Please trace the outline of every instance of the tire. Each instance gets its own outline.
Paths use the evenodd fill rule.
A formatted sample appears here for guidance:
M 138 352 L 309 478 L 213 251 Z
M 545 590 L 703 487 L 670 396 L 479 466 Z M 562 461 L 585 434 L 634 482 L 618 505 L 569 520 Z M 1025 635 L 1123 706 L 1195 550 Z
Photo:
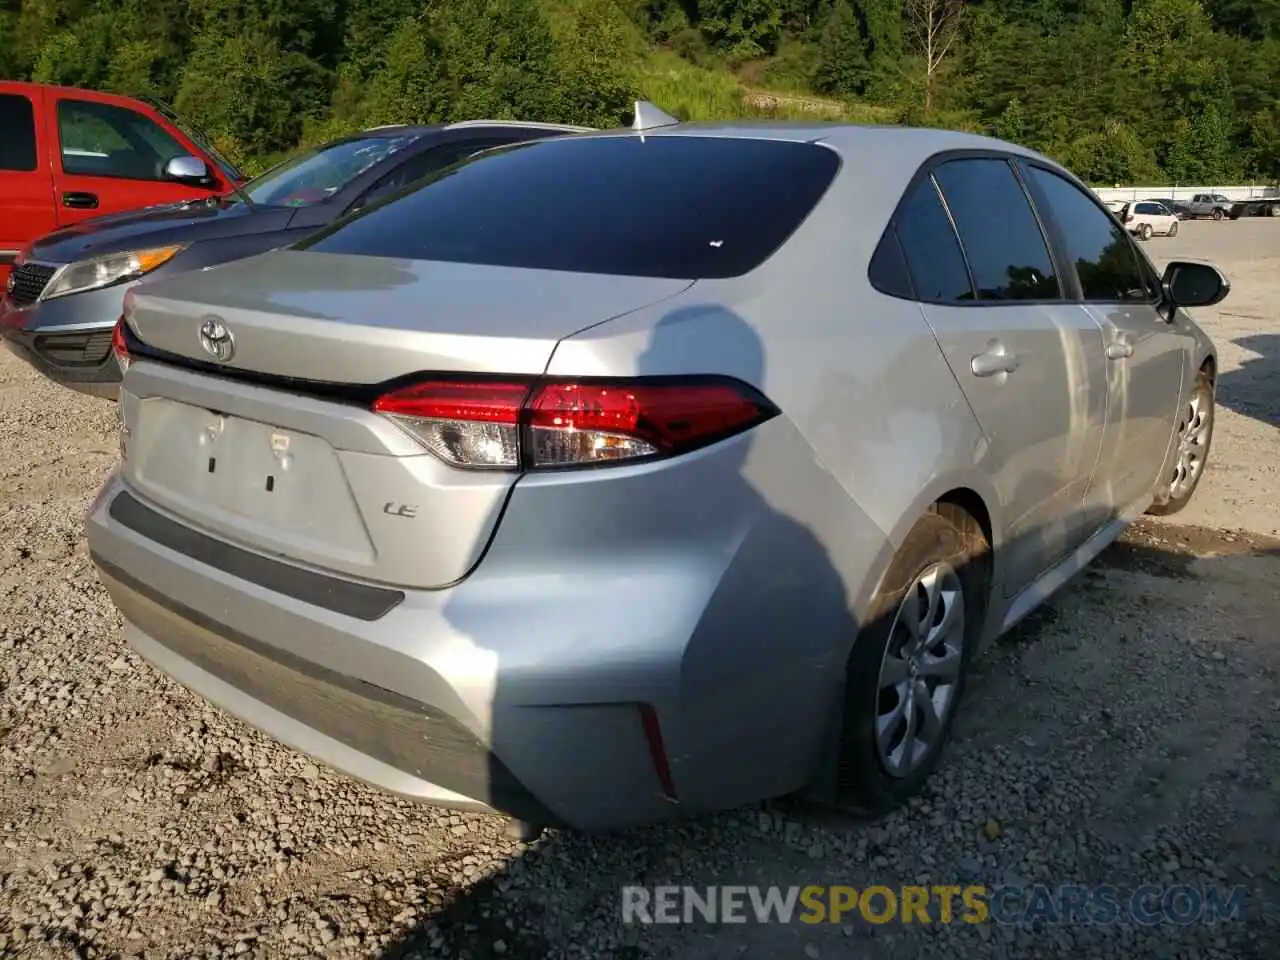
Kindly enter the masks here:
M 1280 204 L 1271 204 L 1267 210 L 1267 215 L 1271 217 L 1280 217 Z
M 1139 229 L 1139 237 L 1144 241 L 1148 241 L 1152 238 L 1154 230 L 1150 224 L 1142 224 Z
M 1212 214 L 1212 218 L 1216 221 L 1221 221 L 1224 217 L 1224 211 L 1220 208 L 1215 208 Z
M 1178 221 L 1176 219 L 1170 226 L 1167 235 L 1170 238 L 1176 237 L 1179 229 Z
M 944 503 L 923 516 L 912 529 L 894 558 L 871 604 L 868 620 L 855 642 L 849 659 L 837 778 L 837 805 L 845 812 L 874 818 L 889 812 L 919 792 L 944 751 L 963 693 L 970 660 L 982 635 L 990 585 L 990 553 L 985 535 L 970 514 Z M 921 576 L 939 572 L 942 585 L 951 584 L 962 622 L 948 634 L 955 665 L 948 690 L 943 692 L 941 678 L 916 677 L 897 654 L 911 631 L 905 628 L 913 607 L 909 599 L 922 597 Z M 877 717 L 904 702 L 896 690 L 936 682 L 931 703 L 936 704 L 941 691 L 945 700 L 929 744 L 921 749 L 907 768 L 892 771 L 892 749 L 886 752 L 877 739 Z M 882 685 L 882 669 L 893 659 L 907 671 L 898 687 Z M 905 712 L 889 732 L 905 736 L 907 716 Z M 921 712 L 913 707 L 909 710 L 919 728 Z M 926 667 L 939 662 L 925 657 Z M 942 604 L 939 611 L 958 609 Z
M 1146 512 L 1151 515 L 1164 516 L 1178 513 L 1187 506 L 1195 492 L 1207 466 L 1214 431 L 1216 412 L 1214 383 L 1202 369 L 1198 374 L 1187 397 L 1182 404 L 1175 428 L 1174 441 L 1176 448 L 1168 476 L 1161 479 L 1153 504 Z M 1197 412 L 1202 419 L 1200 428 L 1195 425 Z M 1190 443 L 1189 438 L 1196 433 L 1196 442 Z M 1185 470 L 1188 480 L 1182 480 Z

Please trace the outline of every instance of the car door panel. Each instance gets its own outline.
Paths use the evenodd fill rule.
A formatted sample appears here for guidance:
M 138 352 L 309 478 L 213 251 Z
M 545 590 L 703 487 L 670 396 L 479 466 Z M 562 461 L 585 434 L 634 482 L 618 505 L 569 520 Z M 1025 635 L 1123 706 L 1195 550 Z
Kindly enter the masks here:
M 1037 166 L 1027 167 L 1027 177 L 1038 205 L 1055 225 L 1074 268 L 1085 310 L 1094 318 L 1102 334 L 1106 359 L 1107 418 L 1098 467 L 1084 499 L 1088 513 L 1111 518 L 1122 513 L 1151 494 L 1167 453 L 1188 368 L 1191 345 L 1177 325 L 1166 322 L 1157 307 L 1161 289 L 1154 268 L 1130 238 L 1107 216 L 1095 199 L 1056 172 Z
M 1109 418 L 1099 474 L 1111 488 L 1104 494 L 1093 497 L 1120 512 L 1151 494 L 1168 451 L 1187 374 L 1190 340 L 1178 336 L 1175 328 L 1164 319 L 1154 304 L 1091 304 L 1087 307 L 1096 318 L 1109 345 L 1108 368 Z
M 925 178 L 899 211 L 897 227 L 921 295 L 925 317 L 985 435 L 984 467 L 991 476 L 1005 517 L 1005 589 L 1012 596 L 1090 534 L 1079 507 L 1097 461 L 1105 425 L 1105 377 L 1101 333 L 1093 317 L 1077 304 L 1064 301 L 1055 278 L 1056 270 L 1022 189 L 1006 162 L 999 158 L 950 160 L 936 170 L 937 184 Z M 955 295 L 956 279 L 943 288 L 934 282 L 945 253 L 938 246 L 953 243 L 970 265 L 975 289 Z M 995 164 L 978 171 L 974 163 Z
M 1093 533 L 1097 519 L 1084 516 L 1080 507 L 1098 461 L 1105 426 L 1106 402 L 1102 334 L 1093 318 L 1077 304 L 1035 305 L 980 309 L 927 305 L 925 314 L 987 438 L 987 461 L 1008 516 L 1012 561 L 1025 575 L 1007 585 L 1013 593 Z M 974 372 L 975 361 L 992 355 L 997 344 L 1017 363 L 1012 371 L 983 376 Z
M 59 226 L 66 226 L 91 217 L 187 200 L 195 196 L 218 193 L 216 185 L 204 188 L 165 179 L 162 172 L 166 159 L 191 152 L 189 146 L 180 142 L 150 118 L 128 107 L 60 95 L 53 106 L 52 143 L 55 209 Z
M 2 291 L 13 261 L 29 242 L 52 231 L 56 226 L 53 210 L 53 185 L 46 158 L 48 147 L 42 120 L 42 92 L 37 89 L 20 93 L 0 93 L 0 149 L 0 241 L 0 291 Z

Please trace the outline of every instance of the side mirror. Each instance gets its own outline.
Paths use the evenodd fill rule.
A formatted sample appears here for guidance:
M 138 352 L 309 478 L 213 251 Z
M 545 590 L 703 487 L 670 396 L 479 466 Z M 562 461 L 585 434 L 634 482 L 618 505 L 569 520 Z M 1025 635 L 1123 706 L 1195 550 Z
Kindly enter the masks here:
M 207 166 L 203 161 L 196 157 L 188 155 L 179 155 L 169 159 L 164 166 L 164 178 L 174 181 L 201 185 L 208 184 L 211 180 Z
M 1230 293 L 1230 283 L 1224 274 L 1211 264 L 1189 261 L 1174 261 L 1169 263 L 1163 275 L 1162 282 L 1166 297 L 1175 307 L 1206 307 L 1215 305 L 1223 300 Z

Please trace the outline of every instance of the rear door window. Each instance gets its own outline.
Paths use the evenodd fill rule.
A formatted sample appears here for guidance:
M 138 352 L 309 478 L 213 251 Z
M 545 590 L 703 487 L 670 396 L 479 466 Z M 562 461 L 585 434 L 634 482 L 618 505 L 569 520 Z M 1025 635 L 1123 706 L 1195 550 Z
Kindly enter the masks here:
M 1006 160 L 995 158 L 966 158 L 947 161 L 935 168 L 934 177 L 953 218 L 974 279 L 978 299 L 990 301 L 1027 300 L 1058 300 L 1062 294 L 1053 261 L 1040 226 L 1023 189 Z
M 835 152 L 816 144 L 766 140 L 666 135 L 544 139 L 480 156 L 425 180 L 420 187 L 340 223 L 297 246 L 322 252 L 619 275 L 688 279 L 733 277 L 750 271 L 770 257 L 808 217 L 835 177 L 840 163 Z
M 33 105 L 27 97 L 13 94 L 0 94 L 0 170 L 27 172 L 37 169 L 36 133 Z
M 1038 194 L 1037 203 L 1048 210 L 1065 240 L 1067 256 L 1074 263 L 1085 301 L 1097 302 L 1141 302 L 1153 299 L 1155 281 L 1143 267 L 1137 250 L 1125 231 L 1079 188 L 1064 177 L 1038 166 L 1029 166 L 1025 167 L 1029 180 Z
M 916 297 L 922 301 L 943 303 L 972 301 L 974 297 L 969 273 L 954 228 L 941 202 L 935 183 L 931 177 L 925 177 L 912 187 L 901 203 L 895 215 L 893 227 L 902 248 Z M 883 292 L 896 295 L 892 289 L 881 286 L 890 276 L 886 273 L 882 278 L 873 275 L 872 282 Z M 890 257 L 890 251 L 877 251 L 877 257 Z

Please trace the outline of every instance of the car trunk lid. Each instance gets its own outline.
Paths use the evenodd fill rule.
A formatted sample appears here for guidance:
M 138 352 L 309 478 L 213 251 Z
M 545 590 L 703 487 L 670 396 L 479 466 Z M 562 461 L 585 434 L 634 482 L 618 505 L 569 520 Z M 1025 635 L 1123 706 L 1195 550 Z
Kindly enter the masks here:
M 213 318 L 233 337 L 233 354 L 218 366 L 228 371 L 264 372 L 276 377 L 347 384 L 376 383 L 421 370 L 540 374 L 558 340 L 595 324 L 677 294 L 691 285 L 691 280 L 601 275 L 282 250 L 136 287 L 132 294 L 130 317 L 133 328 L 151 347 L 195 361 L 215 361 L 199 332 Z
M 559 274 L 553 280 L 537 271 L 286 252 L 136 288 L 128 310 L 131 333 L 141 340 L 126 374 L 120 409 L 127 439 L 122 468 L 126 482 L 157 507 L 221 539 L 312 567 L 409 588 L 441 588 L 466 576 L 486 547 L 517 474 L 453 468 L 431 454 L 394 420 L 371 410 L 382 383 L 403 383 L 422 371 L 540 375 L 560 338 L 674 295 L 692 285 L 685 280 Z M 201 330 L 212 317 L 233 337 L 234 349 L 222 362 L 202 343 Z

